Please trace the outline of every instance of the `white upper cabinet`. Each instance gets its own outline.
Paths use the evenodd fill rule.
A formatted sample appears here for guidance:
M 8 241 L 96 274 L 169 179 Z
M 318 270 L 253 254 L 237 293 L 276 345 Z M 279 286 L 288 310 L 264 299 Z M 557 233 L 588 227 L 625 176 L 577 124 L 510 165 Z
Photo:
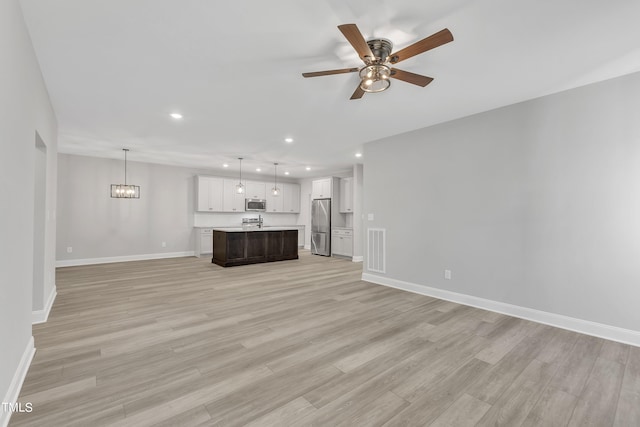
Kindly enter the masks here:
M 283 202 L 283 212 L 288 213 L 300 213 L 300 185 L 292 183 L 284 183 L 282 187 L 282 196 L 281 198 Z
M 223 211 L 223 178 L 200 176 L 196 176 L 196 188 L 197 194 L 196 207 L 197 211 L 206 212 L 218 212 Z
M 312 181 L 312 199 L 323 199 L 332 197 L 332 178 L 323 178 L 325 179 L 320 179 Z
M 245 192 L 238 194 L 236 190 L 239 179 L 203 176 L 195 176 L 196 194 L 196 211 L 201 212 L 245 212 L 245 198 L 266 199 L 267 205 L 266 212 L 283 213 L 300 213 L 300 185 L 293 183 L 277 183 L 281 191 L 279 196 L 275 197 L 270 193 L 274 183 L 254 181 L 243 181 Z
M 339 211 L 342 213 L 353 213 L 353 178 L 349 177 L 350 178 L 342 178 L 340 181 L 340 204 Z
M 266 199 L 266 183 L 257 181 L 246 181 L 246 198 L 257 199 Z
M 278 184 L 279 189 L 280 187 L 281 193 L 277 196 L 273 196 L 270 190 L 266 197 L 266 212 L 283 212 L 283 184 Z
M 279 196 L 273 196 L 269 190 L 267 193 L 266 199 L 267 201 L 267 208 L 266 212 L 287 213 L 299 213 L 300 209 L 300 185 L 291 183 L 279 183 L 277 187 L 281 190 Z
M 246 193 L 238 194 L 236 191 L 236 185 L 240 182 L 236 179 L 224 179 L 223 198 L 223 212 L 245 212 L 245 198 L 247 198 Z M 242 183 L 245 185 L 245 191 L 246 189 L 246 183 Z

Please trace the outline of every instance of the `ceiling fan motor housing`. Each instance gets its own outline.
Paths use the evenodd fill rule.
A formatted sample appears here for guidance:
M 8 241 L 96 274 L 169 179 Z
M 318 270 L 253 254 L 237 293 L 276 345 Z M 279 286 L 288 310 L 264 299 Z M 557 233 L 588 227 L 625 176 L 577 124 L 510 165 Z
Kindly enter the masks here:
M 392 51 L 393 45 L 389 40 L 385 39 L 370 39 L 367 43 L 375 57 L 370 60 L 369 64 L 381 64 L 387 62 L 387 60 Z

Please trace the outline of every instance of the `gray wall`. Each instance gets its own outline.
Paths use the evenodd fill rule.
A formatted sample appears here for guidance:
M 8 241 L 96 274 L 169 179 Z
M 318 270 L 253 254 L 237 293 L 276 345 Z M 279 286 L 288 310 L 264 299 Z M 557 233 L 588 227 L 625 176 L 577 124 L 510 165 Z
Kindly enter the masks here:
M 58 211 L 57 226 L 58 232 L 56 260 L 65 260 L 94 258 L 188 251 L 193 249 L 192 235 L 194 194 L 193 185 L 193 174 L 188 169 L 128 161 L 127 183 L 141 186 L 141 199 L 110 199 L 110 185 L 123 182 L 124 159 L 117 160 L 64 154 L 59 154 L 58 187 L 65 190 L 58 193 Z M 67 247 L 72 247 L 73 252 L 67 253 Z M 129 158 L 134 157 L 135 153 L 131 151 Z M 167 246 L 161 247 L 163 240 Z
M 2 120 L 0 127 L 0 179 L 2 186 L 0 217 L 0 324 L 0 399 L 8 398 L 9 387 L 31 338 L 34 234 L 35 162 L 36 132 L 40 135 L 46 147 L 46 184 L 44 226 L 44 252 L 40 257 L 41 279 L 45 282 L 39 289 L 46 296 L 54 289 L 55 272 L 54 267 L 55 227 L 53 219 L 55 210 L 56 138 L 56 121 L 40 71 L 17 0 L 0 1 L 0 95 L 0 116 Z M 7 415 L 0 412 L 0 424 Z
M 58 186 L 65 190 L 58 193 L 57 241 L 56 260 L 63 261 L 194 252 L 194 226 L 240 226 L 242 217 L 258 216 L 250 213 L 243 214 L 227 213 L 195 213 L 195 176 L 199 174 L 210 175 L 222 175 L 215 171 L 128 161 L 127 182 L 141 187 L 141 199 L 111 199 L 109 193 L 111 184 L 123 181 L 124 159 L 110 159 L 64 154 L 59 154 Z M 298 220 L 298 215 L 264 213 L 265 225 L 295 225 Z M 247 176 L 248 179 L 266 180 L 264 176 Z M 131 150 L 128 159 L 135 158 L 135 151 Z M 73 252 L 67 253 L 67 247 L 71 247 Z
M 387 276 L 394 279 L 633 330 L 640 331 L 640 137 L 640 74 L 634 74 L 370 143 L 365 146 L 365 213 L 374 213 L 375 221 L 365 221 L 365 227 L 387 228 Z M 444 280 L 444 269 L 452 269 L 452 280 Z

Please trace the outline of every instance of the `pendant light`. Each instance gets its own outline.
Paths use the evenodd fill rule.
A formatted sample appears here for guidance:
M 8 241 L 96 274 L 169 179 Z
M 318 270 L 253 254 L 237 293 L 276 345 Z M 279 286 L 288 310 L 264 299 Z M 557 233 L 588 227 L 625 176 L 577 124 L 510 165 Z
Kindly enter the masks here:
M 111 184 L 111 198 L 124 198 L 129 199 L 136 198 L 136 199 L 140 198 L 140 187 L 135 185 L 127 185 L 127 153 L 129 149 L 124 148 L 124 184 Z
M 236 193 L 239 194 L 244 194 L 245 192 L 245 187 L 242 183 L 242 162 L 243 158 L 238 158 L 238 159 L 240 162 L 240 177 L 239 182 L 236 186 Z
M 274 163 L 274 185 L 271 191 L 272 196 L 276 197 L 280 195 L 280 190 L 277 186 L 277 169 L 278 163 Z

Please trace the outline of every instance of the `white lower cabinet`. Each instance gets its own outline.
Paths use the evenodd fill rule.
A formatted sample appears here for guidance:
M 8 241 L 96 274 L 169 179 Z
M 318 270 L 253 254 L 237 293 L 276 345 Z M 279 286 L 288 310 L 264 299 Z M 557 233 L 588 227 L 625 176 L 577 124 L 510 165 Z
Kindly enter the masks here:
M 213 254 L 213 230 L 210 228 L 197 228 L 196 231 L 196 242 L 195 255 L 199 257 L 205 254 Z
M 332 234 L 331 247 L 332 255 L 338 255 L 352 257 L 353 255 L 353 233 L 351 229 L 333 229 Z

